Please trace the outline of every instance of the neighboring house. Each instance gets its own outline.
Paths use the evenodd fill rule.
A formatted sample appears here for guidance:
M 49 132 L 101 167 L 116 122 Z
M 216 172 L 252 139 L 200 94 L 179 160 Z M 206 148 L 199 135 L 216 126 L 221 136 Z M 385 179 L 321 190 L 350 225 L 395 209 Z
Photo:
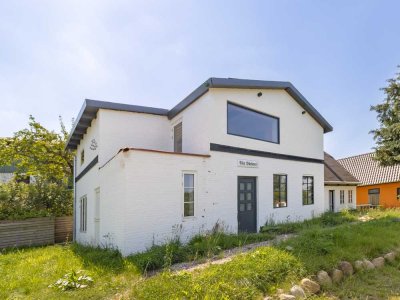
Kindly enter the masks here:
M 361 182 L 361 185 L 357 187 L 357 206 L 371 206 L 394 207 L 400 207 L 400 165 L 390 166 L 385 167 L 380 165 L 378 161 L 374 160 L 374 153 L 368 153 L 337 160 L 355 177 Z
M 0 183 L 6 183 L 10 181 L 13 177 L 16 169 L 14 166 L 0 166 Z
M 67 144 L 67 148 L 76 150 L 75 165 L 75 239 L 81 243 L 117 247 L 124 255 L 145 249 L 155 243 L 162 243 L 178 235 L 184 241 L 195 234 L 219 227 L 231 232 L 257 232 L 267 221 L 282 222 L 307 219 L 326 211 L 324 200 L 324 167 L 323 134 L 332 131 L 331 126 L 299 92 L 291 83 L 236 79 L 210 78 L 171 110 L 90 100 L 85 100 Z
M 337 212 L 346 209 L 356 209 L 357 197 L 356 193 L 356 189 L 360 182 L 353 176 L 341 165 L 332 156 L 325 152 L 324 155 L 324 162 L 325 192 L 325 204 L 329 211 Z

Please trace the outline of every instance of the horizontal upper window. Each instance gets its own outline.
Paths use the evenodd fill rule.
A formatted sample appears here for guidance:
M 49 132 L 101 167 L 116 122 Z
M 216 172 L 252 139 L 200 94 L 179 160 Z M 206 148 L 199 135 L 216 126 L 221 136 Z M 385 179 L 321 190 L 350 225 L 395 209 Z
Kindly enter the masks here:
M 228 134 L 240 136 L 275 143 L 279 143 L 279 119 L 253 110 L 229 103 L 228 102 L 227 114 L 228 124 L 227 128 Z

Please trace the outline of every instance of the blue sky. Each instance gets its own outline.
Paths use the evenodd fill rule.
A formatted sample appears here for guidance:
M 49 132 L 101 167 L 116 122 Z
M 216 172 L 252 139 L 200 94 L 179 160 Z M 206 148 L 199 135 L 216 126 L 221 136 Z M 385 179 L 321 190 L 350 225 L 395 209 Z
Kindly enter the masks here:
M 208 78 L 212 76 L 291 81 L 334 127 L 334 132 L 325 135 L 325 149 L 338 158 L 370 151 L 374 144 L 369 131 L 377 126 L 375 113 L 369 111 L 370 105 L 383 100 L 380 88 L 386 85 L 386 79 L 393 77 L 400 62 L 400 46 L 398 16 L 400 1 L 212 1 L 32 1 L 0 1 L 0 136 L 8 136 L 26 126 L 29 113 L 49 128 L 58 130 L 58 115 L 62 116 L 68 125 L 77 114 L 85 98 L 120 102 L 166 108 L 170 108 Z

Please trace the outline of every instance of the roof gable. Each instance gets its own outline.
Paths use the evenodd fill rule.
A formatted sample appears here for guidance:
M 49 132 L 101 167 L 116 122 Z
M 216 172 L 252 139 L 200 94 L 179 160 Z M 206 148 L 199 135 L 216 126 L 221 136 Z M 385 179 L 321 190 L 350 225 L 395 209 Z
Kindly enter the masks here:
M 165 116 L 171 119 L 177 115 L 193 103 L 203 95 L 208 92 L 210 88 L 227 88 L 250 89 L 283 89 L 307 112 L 319 123 L 324 130 L 324 133 L 332 131 L 332 127 L 322 116 L 305 98 L 290 82 L 253 80 L 228 78 L 210 78 L 201 85 L 175 106 L 170 110 L 158 108 L 108 102 L 86 99 L 79 113 L 74 126 L 67 142 L 67 148 L 72 149 L 76 149 L 91 123 L 96 116 L 98 110 L 103 109 L 118 110 L 123 111 L 152 114 Z
M 349 184 L 350 183 L 357 184 L 360 182 L 352 175 L 330 155 L 328 153 L 324 152 L 324 181 L 327 183 L 334 183 L 339 182 L 345 184 L 345 183 Z

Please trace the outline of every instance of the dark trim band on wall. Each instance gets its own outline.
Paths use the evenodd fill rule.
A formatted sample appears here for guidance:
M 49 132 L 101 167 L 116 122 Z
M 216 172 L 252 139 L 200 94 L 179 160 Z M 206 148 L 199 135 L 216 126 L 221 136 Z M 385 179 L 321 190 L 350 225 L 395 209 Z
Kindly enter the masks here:
M 98 156 L 96 156 L 84 169 L 75 179 L 75 182 L 77 182 L 87 173 L 98 163 Z
M 213 151 L 224 152 L 229 153 L 246 155 L 277 159 L 306 162 L 323 164 L 324 160 L 320 159 L 310 158 L 277 153 L 254 150 L 236 147 L 218 144 L 210 143 L 210 150 Z

